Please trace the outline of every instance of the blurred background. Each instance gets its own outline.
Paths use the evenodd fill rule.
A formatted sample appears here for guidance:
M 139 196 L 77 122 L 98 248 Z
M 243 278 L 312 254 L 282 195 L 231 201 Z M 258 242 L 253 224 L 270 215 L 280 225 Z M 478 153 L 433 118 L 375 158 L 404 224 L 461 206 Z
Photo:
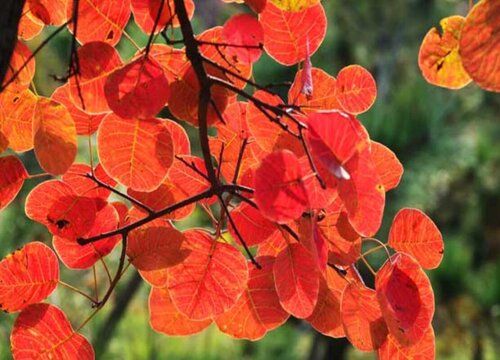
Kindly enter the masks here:
M 373 139 L 383 143 L 394 150 L 406 169 L 400 187 L 388 193 L 383 227 L 377 237 L 385 242 L 392 218 L 401 207 L 418 207 L 428 214 L 442 231 L 445 242 L 444 260 L 438 269 L 428 272 L 436 295 L 436 312 L 433 323 L 437 338 L 437 359 L 500 359 L 500 95 L 484 91 L 472 84 L 459 91 L 441 89 L 427 84 L 420 74 L 417 63 L 418 50 L 424 35 L 444 17 L 456 14 L 464 15 L 468 12 L 469 0 L 397 0 L 387 1 L 359 0 L 355 1 L 323 0 L 329 22 L 327 35 L 320 49 L 312 58 L 313 64 L 335 76 L 342 67 L 356 63 L 370 69 L 378 84 L 378 98 L 373 108 L 360 117 Z M 311 359 L 375 359 L 375 354 L 358 352 L 346 340 L 323 337 L 300 320 L 293 319 L 258 342 L 237 341 L 221 333 L 213 326 L 198 335 L 184 338 L 168 337 L 154 332 L 149 325 L 147 303 L 149 288 L 130 270 L 120 284 L 113 300 L 82 331 L 94 343 L 98 359 Z M 50 243 L 50 236 L 43 227 L 26 219 L 23 208 L 26 195 L 37 182 L 29 180 L 17 200 L 0 214 L 0 258 L 33 239 Z M 70 37 L 66 31 L 49 44 L 37 58 L 36 86 L 39 93 L 48 96 L 58 84 L 49 75 L 66 75 Z M 234 13 L 245 10 L 245 6 L 225 5 L 221 0 L 198 0 L 194 27 L 200 31 L 223 22 Z M 90 304 L 81 297 L 61 287 L 51 297 L 50 301 L 64 309 L 76 328 L 91 312 Z M 285 68 L 264 55 L 255 66 L 254 79 L 271 83 L 293 80 L 297 67 Z M 0 313 L 0 359 L 10 359 L 9 337 L 15 315 Z M 62 271 L 64 281 L 83 287 L 93 285 L 93 271 Z M 148 39 L 131 21 L 126 31 L 143 46 Z M 31 152 L 22 156 L 31 174 L 41 172 Z M 129 58 L 135 49 L 123 39 L 118 48 L 125 59 Z M 196 212 L 182 227 L 204 224 L 206 219 Z M 28 44 L 35 49 L 54 29 L 48 29 Z M 105 278 L 98 275 L 99 283 L 105 288 Z M 88 161 L 83 150 L 79 161 Z M 375 256 L 372 260 L 375 265 L 382 260 Z

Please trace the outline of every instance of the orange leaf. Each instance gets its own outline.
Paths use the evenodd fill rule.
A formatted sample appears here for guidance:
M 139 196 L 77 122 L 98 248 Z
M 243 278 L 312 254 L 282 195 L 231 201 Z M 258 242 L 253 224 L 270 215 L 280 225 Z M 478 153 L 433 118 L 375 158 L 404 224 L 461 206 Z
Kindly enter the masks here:
M 155 116 L 165 105 L 169 99 L 170 89 L 162 67 L 154 58 L 147 56 L 142 56 L 132 62 L 112 72 L 108 77 L 105 84 L 104 91 L 108 105 L 115 114 L 125 119 L 138 118 L 144 119 Z
M 256 261 L 262 266 L 262 270 L 252 266 L 249 271 L 249 276 L 247 287 L 234 306 L 226 312 L 218 316 L 215 320 L 218 327 L 221 331 L 237 339 L 246 339 L 254 341 L 262 338 L 267 332 L 280 326 L 288 319 L 289 314 L 281 307 L 275 287 L 273 273 L 274 257 L 257 257 Z
M 34 144 L 35 154 L 40 165 L 45 171 L 53 175 L 60 175 L 65 173 L 75 160 L 77 151 L 77 137 L 75 125 L 73 120 L 67 109 L 62 105 L 49 99 L 43 98 L 39 98 L 35 111 L 33 126 Z
M 438 267 L 443 257 L 444 247 L 442 236 L 439 230 L 432 220 L 424 213 L 418 209 L 404 208 L 397 213 L 393 221 L 390 231 L 388 245 L 398 251 L 406 253 L 414 257 L 424 269 L 433 269 Z
M 106 201 L 110 195 L 111 191 L 98 185 L 95 181 L 87 177 L 91 172 L 90 166 L 83 164 L 73 164 L 63 176 L 61 180 L 71 186 L 75 193 L 83 197 L 92 198 L 96 199 L 96 206 L 98 207 L 102 204 L 106 205 Z M 107 175 L 99 163 L 94 170 L 94 176 L 102 182 L 112 187 L 116 186 L 116 182 Z
M 44 27 L 44 23 L 40 20 L 31 14 L 30 10 L 30 6 L 28 2 L 25 2 L 22 13 L 18 28 L 18 37 L 24 40 L 30 40 L 40 34 Z
M 259 210 L 246 203 L 242 202 L 235 208 L 231 212 L 231 216 L 236 227 L 248 246 L 253 246 L 258 245 L 274 235 L 278 230 L 275 224 L 263 217 Z M 231 222 L 228 227 L 233 238 L 236 239 L 237 237 Z
M 16 157 L 11 155 L 11 156 L 0 157 L 0 210 L 6 208 L 15 198 L 21 189 L 24 183 L 24 180 L 28 178 L 28 174 L 22 162 Z
M 139 229 L 130 233 L 128 241 L 127 252 L 130 261 L 139 272 L 145 281 L 154 286 L 161 287 L 166 286 L 167 280 L 167 269 L 180 263 L 190 254 L 185 250 L 181 250 L 181 246 L 184 240 L 184 235 L 174 228 L 163 226 L 165 227 L 148 227 L 144 229 Z
M 344 111 L 353 114 L 359 114 L 367 111 L 373 104 L 376 98 L 377 90 L 375 81 L 372 75 L 364 68 L 358 65 L 351 65 L 346 67 L 345 67 L 338 73 L 336 87 L 336 95 L 339 102 Z
M 152 118 L 147 120 L 131 119 L 123 119 L 111 113 L 102 122 L 98 130 L 97 139 L 99 158 L 104 169 L 112 178 L 124 185 L 138 191 L 151 191 L 157 188 L 164 180 L 173 161 L 173 142 L 170 132 L 161 120 Z
M 11 58 L 10 63 L 4 78 L 5 79 L 4 84 L 11 79 L 11 77 L 17 72 L 17 76 L 15 82 L 23 87 L 28 88 L 35 74 L 35 69 L 36 65 L 35 58 L 31 58 L 29 62 L 27 62 L 28 58 L 32 55 L 31 50 L 23 42 L 19 41 L 15 45 L 14 51 Z
M 228 46 L 226 51 L 230 55 L 232 55 L 239 59 L 243 64 L 251 64 L 255 62 L 260 58 L 262 51 L 258 46 L 262 44 L 264 39 L 264 35 L 262 27 L 259 21 L 253 16 L 249 14 L 238 14 L 230 18 L 224 25 L 222 33 L 225 43 L 236 46 Z
M 419 360 L 435 360 L 435 338 L 432 326 L 429 326 L 421 340 L 420 340 L 415 344 L 408 347 L 405 347 L 399 344 L 392 334 L 388 335 L 385 341 L 378 350 L 377 354 L 380 360 L 406 360 L 410 359 Z
M 284 10 L 294 12 L 303 10 L 308 8 L 321 2 L 319 1 L 321 0 L 269 0 L 269 2 L 273 4 L 279 8 Z
M 467 15 L 460 39 L 459 50 L 463 65 L 466 71 L 478 85 L 484 89 L 497 92 L 500 92 L 500 61 L 498 61 L 498 55 L 500 52 L 500 2 L 497 0 L 484 0 L 477 3 Z
M 152 32 L 154 25 L 160 6 L 160 0 L 131 0 L 132 13 L 133 13 L 135 21 L 144 33 L 149 34 Z M 160 32 L 167 24 L 171 20 L 174 27 L 179 27 L 179 22 L 174 10 L 174 0 L 165 0 L 162 11 L 154 33 Z M 185 0 L 184 2 L 189 18 L 192 18 L 195 8 L 194 4 L 192 0 Z M 172 12 L 174 12 L 174 17 L 172 20 Z
M 66 14 L 66 7 L 68 0 L 28 0 L 27 2 L 30 7 L 31 14 L 42 21 L 47 25 L 59 26 L 63 24 L 67 19 Z
M 7 139 L 10 148 L 17 152 L 27 151 L 33 149 L 33 119 L 37 102 L 37 97 L 28 89 L 21 89 L 11 85 L 0 94 L 0 124 L 4 135 Z
M 37 358 L 56 359 L 68 359 L 91 360 L 95 358 L 94 351 L 91 344 L 80 334 L 75 332 L 72 327 L 65 314 L 58 308 L 52 305 L 39 303 L 31 305 L 21 312 L 14 324 L 11 336 L 11 348 L 14 359 L 33 359 Z
M 384 188 L 385 192 L 397 187 L 401 179 L 404 170 L 402 165 L 394 153 L 384 145 L 375 141 L 371 141 L 371 157 L 377 173 Z
M 283 10 L 279 8 L 269 1 L 263 12 L 259 15 L 259 19 L 263 27 L 264 33 L 264 49 L 270 56 L 278 62 L 287 66 L 296 64 L 306 59 L 307 55 L 311 56 L 316 52 L 323 40 L 326 34 L 327 20 L 323 6 L 319 3 L 309 8 L 294 12 Z M 307 49 L 307 42 L 309 42 L 309 55 Z
M 377 273 L 375 280 L 375 285 L 380 306 L 390 333 L 397 339 L 398 343 L 404 346 L 410 346 L 417 343 L 424 335 L 430 325 L 434 312 L 434 294 L 429 279 L 416 260 L 406 253 L 395 253 L 382 267 Z
M 377 295 L 375 291 L 358 283 L 350 283 L 343 291 L 341 302 L 341 312 L 343 324 L 347 337 L 353 346 L 362 351 L 373 351 L 379 348 L 387 337 L 388 332 L 387 327 L 383 318 L 380 307 L 377 301 Z
M 57 258 L 53 251 L 41 242 L 31 242 L 9 255 L 0 262 L 0 309 L 7 312 L 15 312 L 23 309 L 28 305 L 40 302 L 49 296 L 57 286 L 59 279 L 59 266 Z
M 418 61 L 421 72 L 425 79 L 431 84 L 452 89 L 459 89 L 465 86 L 472 80 L 464 69 L 459 51 L 459 42 L 465 20 L 463 16 L 452 16 L 441 19 L 440 23 L 442 32 L 433 27 L 426 35 L 423 40 L 420 48 Z
M 118 43 L 127 24 L 131 13 L 130 6 L 130 0 L 109 0 L 105 1 L 97 0 L 84 0 L 79 2 L 78 13 L 78 25 L 77 38 L 80 43 L 85 44 L 94 41 L 103 41 L 108 43 L 113 46 Z M 69 1 L 67 8 L 67 18 L 72 18 L 74 1 Z M 73 22 L 69 26 L 69 30 L 73 33 Z
M 320 274 L 315 261 L 313 257 L 305 247 L 298 243 L 292 243 L 287 246 L 276 258 L 274 266 L 274 274 L 277 293 L 281 304 L 286 311 L 298 318 L 308 318 L 313 312 L 318 300 Z
M 245 289 L 248 276 L 247 262 L 241 253 L 231 245 L 218 242 L 207 233 L 199 230 L 194 230 L 185 233 L 186 237 L 182 250 L 190 251 L 188 257 L 180 264 L 169 269 L 168 276 L 168 288 L 175 306 L 191 320 L 203 320 L 220 314 L 231 308 Z
M 198 320 L 192 320 L 178 310 L 172 301 L 170 293 L 166 287 L 161 288 L 153 287 L 151 290 L 149 298 L 149 319 L 151 327 L 156 331 L 171 336 L 185 336 L 194 334 L 200 332 L 212 323 L 212 319 Z

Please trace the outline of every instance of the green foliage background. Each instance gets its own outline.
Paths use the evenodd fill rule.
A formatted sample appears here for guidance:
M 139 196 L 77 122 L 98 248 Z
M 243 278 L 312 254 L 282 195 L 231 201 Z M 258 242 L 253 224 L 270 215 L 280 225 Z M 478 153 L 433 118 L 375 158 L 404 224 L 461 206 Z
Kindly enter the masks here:
M 384 225 L 377 238 L 385 240 L 392 217 L 402 207 L 419 207 L 431 216 L 443 233 L 445 244 L 445 258 L 440 268 L 430 273 L 436 296 L 436 312 L 434 323 L 437 336 L 437 359 L 500 359 L 500 96 L 471 85 L 460 91 L 441 89 L 427 84 L 418 71 L 417 56 L 420 43 L 429 28 L 437 25 L 442 17 L 466 13 L 469 5 L 467 0 L 395 0 L 383 2 L 370 0 L 345 1 L 337 0 L 323 0 L 329 21 L 328 36 L 312 60 L 314 65 L 334 75 L 345 65 L 357 63 L 369 69 L 376 77 L 379 93 L 375 106 L 367 113 L 360 117 L 374 139 L 392 148 L 406 167 L 400 187 L 388 194 Z M 133 297 L 115 332 L 100 333 L 113 306 L 109 304 L 83 331 L 97 345 L 97 359 L 371 359 L 375 356 L 353 350 L 344 340 L 334 340 L 321 336 L 300 320 L 292 320 L 259 342 L 236 341 L 222 334 L 213 326 L 199 335 L 183 338 L 166 337 L 153 331 L 149 325 L 147 307 L 148 287 L 143 283 Z M 25 185 L 21 195 L 9 208 L 0 213 L 0 257 L 34 239 L 50 243 L 50 237 L 43 227 L 26 219 L 23 210 L 26 195 L 35 184 L 32 180 Z M 53 74 L 64 75 L 67 64 L 69 37 L 68 33 L 55 39 L 38 57 L 36 85 L 40 94 L 50 95 L 56 85 L 49 75 Z M 244 7 L 225 5 L 219 0 L 198 0 L 195 26 L 200 30 L 220 23 Z M 91 313 L 90 304 L 61 287 L 49 300 L 66 310 L 74 326 L 78 326 Z M 292 80 L 297 67 L 285 68 L 264 56 L 255 67 L 255 78 L 275 83 Z M 0 359 L 10 359 L 9 336 L 15 314 L 0 314 Z M 62 271 L 66 282 L 89 287 L 93 282 L 93 272 Z M 126 30 L 141 44 L 145 44 L 146 38 L 131 21 Z M 197 213 L 181 225 L 185 227 L 208 223 L 201 213 Z M 135 49 L 123 39 L 118 48 L 125 59 L 130 57 Z M 22 155 L 32 174 L 39 171 L 32 153 Z M 34 49 L 52 30 L 47 30 L 28 45 Z M 118 291 L 122 292 L 134 272 L 130 270 Z M 106 278 L 98 274 L 99 284 L 105 289 Z M 87 161 L 83 150 L 79 160 Z M 376 264 L 383 260 L 376 257 L 371 260 Z

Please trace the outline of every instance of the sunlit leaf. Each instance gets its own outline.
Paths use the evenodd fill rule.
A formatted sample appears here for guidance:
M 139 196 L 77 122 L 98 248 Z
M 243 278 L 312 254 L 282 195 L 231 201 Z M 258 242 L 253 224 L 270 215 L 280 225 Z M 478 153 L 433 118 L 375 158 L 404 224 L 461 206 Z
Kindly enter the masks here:
M 351 65 L 344 68 L 338 73 L 336 87 L 336 96 L 343 110 L 352 114 L 359 114 L 368 110 L 374 103 L 377 93 L 376 83 L 369 71 L 358 65 Z
M 274 266 L 274 275 L 278 296 L 281 304 L 286 311 L 298 318 L 307 318 L 312 314 L 318 300 L 320 284 L 320 274 L 315 261 L 313 257 L 304 246 L 298 243 L 292 243 L 287 246 L 276 258 Z
M 444 245 L 441 233 L 432 220 L 424 213 L 418 209 L 404 208 L 397 213 L 394 219 L 390 229 L 388 245 L 398 251 L 406 253 L 413 256 L 424 269 L 433 269 L 438 267 L 443 257 L 444 249 Z
M 282 10 L 269 1 L 263 12 L 258 16 L 264 30 L 264 48 L 267 53 L 278 62 L 284 65 L 293 65 L 304 60 L 307 55 L 307 42 L 309 42 L 309 55 L 313 55 L 317 50 L 325 37 L 327 24 L 325 12 L 321 4 L 315 5 L 297 12 L 293 12 Z
M 28 63 L 28 59 L 32 54 L 31 50 L 23 42 L 19 41 L 15 45 L 14 51 L 10 60 L 10 63 L 4 78 L 4 84 L 12 78 L 16 74 L 15 82 L 24 87 L 28 88 L 35 74 L 35 68 L 36 64 L 34 56 Z
M 434 312 L 434 294 L 429 279 L 416 260 L 406 253 L 396 253 L 383 266 L 377 273 L 375 280 L 375 284 L 378 300 L 389 331 L 402 346 L 410 346 L 417 343 L 425 334 L 430 325 Z
M 159 119 L 123 119 L 111 113 L 103 120 L 98 130 L 97 139 L 99 158 L 104 169 L 112 178 L 124 185 L 138 191 L 151 191 L 157 188 L 164 180 L 173 161 L 173 145 L 172 138 L 168 129 Z
M 15 198 L 21 189 L 28 174 L 22 162 L 16 157 L 11 155 L 11 156 L 0 157 L 0 210 L 6 208 Z
M 188 257 L 180 264 L 169 269 L 168 276 L 168 288 L 175 306 L 191 320 L 203 320 L 220 314 L 231 308 L 245 289 L 248 277 L 247 263 L 243 255 L 231 245 L 219 242 L 204 231 L 194 230 L 186 233 L 186 238 L 182 249 L 190 252 Z
M 95 357 L 93 348 L 86 338 L 80 334 L 75 332 L 65 314 L 58 308 L 52 305 L 39 303 L 31 305 L 22 311 L 15 321 L 11 336 L 11 348 L 14 359 L 66 359 L 93 360 Z
M 434 332 L 432 326 L 429 326 L 421 340 L 413 345 L 406 347 L 399 344 L 392 334 L 388 335 L 385 341 L 378 350 L 377 354 L 380 360 L 405 360 L 409 359 L 422 360 L 434 360 L 436 357 Z
M 144 33 L 149 34 L 151 33 L 160 8 L 161 0 L 131 0 L 132 11 L 135 21 Z M 160 15 L 158 23 L 155 30 L 155 33 L 160 32 L 167 24 L 171 19 L 173 26 L 178 27 L 179 23 L 177 16 L 172 19 L 172 13 L 175 14 L 174 0 L 165 0 L 162 11 Z M 192 18 L 195 8 L 192 0 L 185 0 L 184 3 L 189 17 Z
M 249 14 L 239 14 L 230 18 L 224 25 L 222 32 L 223 38 L 227 44 L 235 46 L 228 46 L 227 49 L 228 54 L 235 55 L 242 63 L 249 64 L 256 62 L 260 58 L 262 51 L 259 47 L 263 42 L 264 38 L 264 35 L 262 27 L 259 21 L 253 16 Z
M 246 203 L 242 202 L 240 205 L 231 211 L 231 216 L 240 234 L 243 238 L 248 246 L 258 245 L 265 241 L 277 231 L 276 225 L 262 216 L 259 210 Z M 229 230 L 233 238 L 237 239 L 237 236 L 232 225 L 229 223 Z
M 394 153 L 384 145 L 374 141 L 371 141 L 371 157 L 380 180 L 383 185 L 386 192 L 398 186 L 403 174 L 403 167 L 402 165 Z
M 218 316 L 215 320 L 218 327 L 221 331 L 237 339 L 259 340 L 269 331 L 276 328 L 284 323 L 290 315 L 281 307 L 275 287 L 273 273 L 274 257 L 257 257 L 256 261 L 262 266 L 262 270 L 250 265 L 248 282 L 245 290 L 236 303 L 230 310 Z
M 288 11 L 300 11 L 308 8 L 321 2 L 319 1 L 321 0 L 269 0 L 269 2 L 273 4 L 279 8 Z
M 31 304 L 37 303 L 42 301 L 52 293 L 57 286 L 59 279 L 59 266 L 57 258 L 53 251 L 41 242 L 31 242 L 9 255 L 0 262 L 0 309 L 7 312 L 13 312 L 21 310 Z

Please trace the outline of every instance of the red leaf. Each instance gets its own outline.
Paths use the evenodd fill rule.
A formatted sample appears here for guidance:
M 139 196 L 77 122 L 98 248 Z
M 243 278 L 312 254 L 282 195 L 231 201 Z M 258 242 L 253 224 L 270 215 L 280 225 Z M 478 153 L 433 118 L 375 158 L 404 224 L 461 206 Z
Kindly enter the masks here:
M 144 119 L 153 117 L 164 107 L 168 100 L 170 93 L 170 88 L 162 67 L 154 58 L 144 55 L 121 68 L 116 70 L 109 75 L 106 81 L 104 89 L 105 95 L 109 106 L 114 113 L 123 118 L 129 119 L 136 118 Z
M 236 56 L 238 60 L 245 64 L 251 64 L 255 62 L 260 58 L 262 51 L 260 48 L 255 48 L 262 44 L 264 39 L 264 35 L 262 27 L 259 21 L 253 16 L 249 14 L 239 14 L 230 18 L 224 25 L 222 32 L 223 38 L 226 43 L 234 46 L 228 46 L 226 50 L 228 54 Z
M 291 243 L 277 256 L 274 266 L 274 276 L 278 295 L 281 304 L 286 311 L 298 318 L 306 318 L 312 315 L 318 299 L 320 274 L 313 257 L 305 247 L 298 243 Z
M 442 236 L 439 230 L 432 220 L 423 212 L 417 209 L 404 208 L 397 213 L 393 221 L 390 231 L 388 245 L 398 251 L 406 253 L 414 257 L 424 269 L 433 269 L 438 267 L 443 257 L 444 247 Z
M 37 358 L 93 360 L 95 356 L 92 346 L 81 334 L 75 332 L 72 327 L 65 314 L 58 308 L 52 305 L 46 304 L 33 304 L 23 310 L 15 321 L 11 337 L 11 348 L 14 359 L 33 359 Z
M 173 82 L 179 78 L 183 75 L 190 65 L 190 63 L 187 59 L 184 49 L 176 49 L 164 44 L 151 44 L 150 51 L 149 55 L 155 59 L 160 65 L 163 69 L 166 77 L 169 83 Z M 136 56 L 139 56 L 141 52 L 139 50 Z
M 170 269 L 168 276 L 168 288 L 175 306 L 191 320 L 203 320 L 220 314 L 231 308 L 244 290 L 248 277 L 247 263 L 242 254 L 231 245 L 221 243 L 212 238 L 205 232 L 197 230 L 185 233 L 186 238 L 182 249 L 190 252 L 188 257 L 180 264 Z
M 152 32 L 156 18 L 157 18 L 161 0 L 131 0 L 132 11 L 135 21 L 144 33 L 149 34 Z M 174 11 L 174 4 L 173 0 L 165 0 L 163 7 L 162 12 L 155 30 L 155 34 L 159 32 L 167 25 L 167 22 L 171 20 L 171 10 Z M 184 2 L 189 18 L 192 18 L 195 8 L 192 0 L 185 0 Z M 173 27 L 179 27 L 179 22 L 176 15 L 172 20 Z
M 258 209 L 246 203 L 243 202 L 231 211 L 231 216 L 239 232 L 248 246 L 255 246 L 265 241 L 275 234 L 278 230 L 275 224 L 263 217 Z M 233 226 L 230 223 L 228 227 L 233 238 L 236 239 L 237 235 L 235 234 Z
M 151 191 L 157 188 L 164 180 L 173 161 L 173 143 L 171 135 L 167 127 L 158 119 L 153 118 L 145 120 L 134 119 L 125 120 L 111 113 L 104 119 L 99 128 L 97 139 L 99 158 L 104 169 L 113 179 L 128 187 L 138 191 Z
M 484 0 L 477 3 L 468 14 L 460 38 L 459 51 L 463 65 L 466 71 L 479 86 L 486 90 L 500 92 L 500 63 L 498 60 L 498 54 L 500 51 L 500 3 L 496 0 Z
M 396 253 L 383 266 L 377 273 L 375 280 L 377 295 L 384 317 L 390 332 L 402 346 L 410 346 L 417 343 L 424 335 L 430 325 L 434 312 L 434 294 L 429 279 L 416 260 L 407 254 L 401 253 Z
M 226 312 L 218 316 L 215 320 L 218 327 L 221 331 L 237 339 L 246 339 L 254 341 L 262 338 L 267 332 L 280 326 L 288 319 L 289 315 L 281 306 L 276 292 L 273 275 L 274 257 L 257 257 L 256 261 L 262 266 L 262 270 L 252 266 L 249 271 L 249 277 L 246 289 L 233 307 Z
M 341 302 L 341 312 L 343 324 L 347 337 L 353 346 L 362 351 L 373 351 L 379 348 L 387 337 L 388 331 L 377 300 L 377 295 L 375 291 L 364 286 L 358 283 L 350 283 L 343 291 Z
M 78 25 L 77 38 L 80 43 L 85 44 L 94 41 L 103 41 L 108 43 L 113 46 L 118 43 L 127 24 L 131 13 L 130 7 L 130 0 L 109 0 L 105 1 L 97 0 L 86 0 L 79 3 L 78 12 Z M 69 1 L 67 7 L 67 18 L 71 20 L 73 13 L 73 1 Z M 73 32 L 73 21 L 69 26 L 70 31 Z
M 435 338 L 432 326 L 429 326 L 421 340 L 420 340 L 415 344 L 408 347 L 405 347 L 399 344 L 392 334 L 388 335 L 385 341 L 378 350 L 377 354 L 380 360 L 405 360 L 409 359 L 420 360 L 435 360 Z
M 105 91 L 105 84 L 108 75 L 123 64 L 118 52 L 113 46 L 101 41 L 85 43 L 85 44 L 77 50 L 78 57 L 80 65 L 79 71 L 79 75 L 70 77 L 68 82 L 70 90 L 70 98 L 77 108 L 84 110 L 86 113 L 97 114 L 109 111 L 110 109 L 106 100 Z M 80 10 L 79 14 L 83 14 Z
M 160 288 L 155 287 L 151 289 L 149 300 L 150 326 L 156 331 L 171 336 L 185 336 L 194 334 L 200 332 L 212 323 L 212 319 L 198 320 L 192 320 L 178 310 L 172 301 L 170 293 L 166 287 Z
M 17 73 L 16 78 L 14 82 L 25 88 L 28 88 L 35 75 L 35 70 L 36 64 L 35 57 L 32 57 L 29 62 L 27 62 L 29 57 L 32 56 L 31 50 L 22 41 L 17 41 L 14 51 L 11 57 L 9 67 L 8 65 L 7 71 L 4 77 L 4 84 L 11 79 L 14 74 Z
M 13 201 L 21 189 L 24 183 L 24 180 L 28 178 L 28 174 L 22 162 L 17 157 L 10 155 L 11 156 L 0 157 L 0 210 L 4 209 Z
M 57 286 L 59 279 L 59 265 L 56 256 L 52 250 L 41 242 L 31 242 L 9 255 L 0 262 L 0 309 L 7 312 L 13 312 L 21 310 L 27 306 L 42 301 L 50 295 Z
M 264 48 L 269 55 L 278 62 L 284 65 L 293 65 L 304 60 L 307 55 L 307 42 L 309 42 L 309 55 L 313 55 L 317 50 L 325 37 L 327 24 L 325 12 L 321 4 L 316 5 L 300 11 L 295 12 L 282 10 L 277 7 L 269 1 L 259 18 L 264 30 Z
M 18 28 L 18 37 L 24 40 L 30 40 L 40 34 L 44 27 L 44 23 L 33 15 L 31 13 L 29 3 L 25 1 L 22 13 Z
M 28 217 L 48 227 L 49 231 L 53 234 L 66 238 L 75 239 L 88 233 L 93 226 L 96 219 L 96 211 L 95 200 L 90 198 L 78 196 L 68 184 L 58 180 L 50 180 L 42 183 L 35 187 L 29 194 L 26 200 L 25 210 Z
M 130 233 L 128 241 L 127 252 L 130 261 L 139 272 L 145 281 L 154 286 L 161 287 L 166 286 L 167 280 L 167 269 L 183 261 L 189 254 L 187 250 L 181 250 L 181 246 L 184 240 L 184 235 L 172 227 L 148 227 L 144 229 L 139 229 Z
M 338 74 L 336 92 L 337 98 L 344 111 L 353 114 L 359 114 L 368 110 L 373 104 L 376 98 L 377 90 L 375 81 L 372 75 L 364 68 L 358 65 L 351 65 L 342 69 Z
M 284 150 L 283 151 L 275 152 L 264 158 L 260 166 L 255 173 L 255 201 L 263 215 L 270 220 L 280 223 L 285 223 L 298 218 L 308 208 L 308 200 L 307 193 L 302 180 L 302 176 L 299 162 L 296 156 L 290 151 Z
M 371 141 L 371 157 L 377 173 L 384 188 L 385 192 L 397 187 L 403 174 L 404 170 L 402 165 L 394 153 L 384 145 L 374 141 Z
M 35 16 L 42 21 L 47 25 L 59 26 L 63 24 L 67 20 L 66 13 L 66 5 L 69 0 L 28 0 L 27 2 L 30 6 L 31 14 Z
M 73 164 L 63 176 L 61 180 L 71 186 L 75 193 L 83 197 L 93 198 L 100 202 L 95 205 L 98 207 L 105 202 L 111 194 L 111 191 L 99 185 L 93 180 L 87 177 L 91 172 L 90 166 L 83 164 Z M 99 163 L 94 170 L 94 176 L 100 181 L 112 187 L 116 186 L 116 182 L 107 175 Z
M 427 33 L 422 42 L 419 53 L 418 62 L 421 71 L 426 81 L 434 85 L 454 89 L 459 89 L 470 83 L 471 79 L 463 67 L 462 60 L 459 53 L 459 42 L 463 26 L 465 22 L 465 18 L 461 16 L 451 16 L 441 19 L 440 24 L 443 31 L 433 28 Z
M 94 243 L 83 245 L 78 244 L 74 238 L 65 238 L 57 236 L 53 236 L 53 245 L 62 262 L 70 269 L 85 269 L 89 268 L 97 262 L 100 258 L 104 257 L 110 253 L 121 239 L 118 234 L 117 236 L 109 237 Z M 93 228 L 85 235 L 85 238 L 99 235 L 117 229 L 119 220 L 117 212 L 113 206 L 108 204 L 99 211 L 98 210 Z
M 257 13 L 261 13 L 264 9 L 266 7 L 267 1 L 268 0 L 244 0 L 247 5 L 255 12 Z

